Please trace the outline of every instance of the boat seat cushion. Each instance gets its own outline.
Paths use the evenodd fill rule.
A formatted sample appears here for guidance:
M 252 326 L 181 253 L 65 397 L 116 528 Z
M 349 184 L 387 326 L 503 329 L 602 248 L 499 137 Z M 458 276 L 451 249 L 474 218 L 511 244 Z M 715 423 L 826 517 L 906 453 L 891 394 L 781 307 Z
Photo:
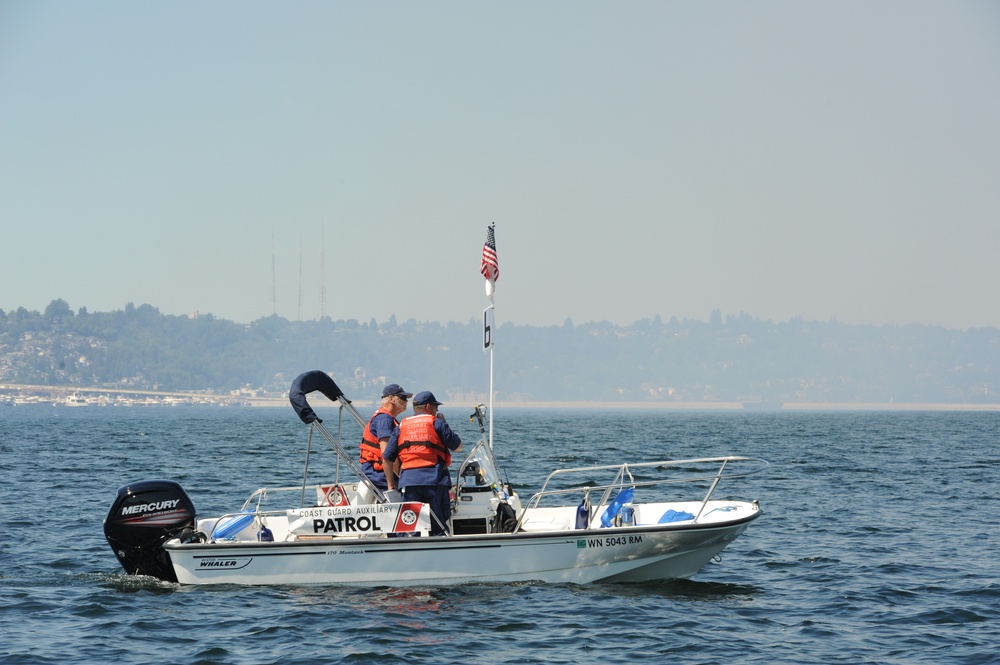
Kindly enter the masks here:
M 676 511 L 672 509 L 668 509 L 661 517 L 658 522 L 660 524 L 690 520 L 694 518 L 693 514 L 683 511 Z

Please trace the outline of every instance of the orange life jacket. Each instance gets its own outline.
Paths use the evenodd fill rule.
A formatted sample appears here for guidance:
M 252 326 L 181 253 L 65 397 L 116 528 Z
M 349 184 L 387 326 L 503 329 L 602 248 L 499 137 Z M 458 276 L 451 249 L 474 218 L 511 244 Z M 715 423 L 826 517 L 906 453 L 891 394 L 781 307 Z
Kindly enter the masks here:
M 451 453 L 442 441 L 434 427 L 435 416 L 426 413 L 422 413 L 405 418 L 399 426 L 398 445 L 400 463 L 402 469 L 430 467 L 440 463 L 447 467 L 451 462 Z
M 392 413 L 384 408 L 379 408 L 372 416 L 365 427 L 360 445 L 360 463 L 371 462 L 373 467 L 377 471 L 383 471 L 381 448 L 378 440 L 371 430 L 371 425 L 375 417 L 380 414 L 386 414 L 393 418 L 394 427 L 399 425 Z

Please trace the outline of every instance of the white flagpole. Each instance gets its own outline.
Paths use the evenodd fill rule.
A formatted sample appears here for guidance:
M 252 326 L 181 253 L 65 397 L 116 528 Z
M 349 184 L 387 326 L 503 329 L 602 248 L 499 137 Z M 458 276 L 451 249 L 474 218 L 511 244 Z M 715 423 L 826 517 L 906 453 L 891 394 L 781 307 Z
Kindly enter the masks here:
M 495 303 L 494 299 L 495 289 L 495 284 L 499 271 L 495 245 L 494 228 L 492 223 L 488 228 L 487 239 L 483 252 L 482 272 L 486 279 L 485 290 L 491 304 L 484 311 L 484 349 L 489 349 L 490 355 L 489 404 L 489 445 L 492 451 L 493 445 L 493 409 L 494 387 L 494 363 L 493 340 L 494 316 Z
M 489 388 L 490 392 L 489 399 L 489 444 L 491 451 L 493 448 L 493 400 L 494 388 L 493 384 L 494 372 L 494 355 L 493 348 L 491 345 L 490 354 L 490 384 Z
M 484 310 L 484 350 L 488 349 L 490 354 L 490 363 L 489 394 L 488 398 L 489 406 L 488 410 L 489 420 L 489 443 L 491 450 L 493 446 L 493 421 L 494 365 L 493 337 L 494 319 L 494 307 L 492 295 L 491 296 L 491 305 Z M 491 286 L 490 282 L 487 282 L 487 290 Z
M 492 342 L 492 333 L 491 335 L 490 356 L 489 405 L 489 444 L 491 451 L 493 448 L 493 408 L 494 386 L 494 348 Z M 494 301 L 492 292 L 490 297 L 491 301 L 491 325 L 492 327 Z

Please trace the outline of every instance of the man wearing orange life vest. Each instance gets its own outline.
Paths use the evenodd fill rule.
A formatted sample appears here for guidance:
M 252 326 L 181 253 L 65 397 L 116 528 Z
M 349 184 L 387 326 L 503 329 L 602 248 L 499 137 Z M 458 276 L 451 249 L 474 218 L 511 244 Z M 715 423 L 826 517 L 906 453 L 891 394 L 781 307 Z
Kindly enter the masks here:
M 431 535 L 446 535 L 451 512 L 450 497 L 451 478 L 448 468 L 451 462 L 451 452 L 462 451 L 462 442 L 459 436 L 453 432 L 438 409 L 441 404 L 430 391 L 417 393 L 413 401 L 414 415 L 403 419 L 397 429 L 390 438 L 383 455 L 387 463 L 398 460 L 400 468 L 399 483 L 404 501 L 415 501 L 429 504 L 436 519 L 432 519 Z
M 383 454 L 391 435 L 399 424 L 395 418 L 406 410 L 407 401 L 413 394 L 405 392 L 398 384 L 388 384 L 382 391 L 381 406 L 370 419 L 364 430 L 360 447 L 360 463 L 365 474 L 380 490 L 384 491 L 396 488 L 396 474 L 392 465 L 383 465 Z

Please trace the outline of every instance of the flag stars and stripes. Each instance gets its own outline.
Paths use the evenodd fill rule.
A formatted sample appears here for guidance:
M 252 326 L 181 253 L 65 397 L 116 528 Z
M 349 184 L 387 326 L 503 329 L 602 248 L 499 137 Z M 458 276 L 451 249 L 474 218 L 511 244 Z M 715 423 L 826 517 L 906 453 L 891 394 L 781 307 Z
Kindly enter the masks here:
M 483 248 L 481 268 L 481 272 L 486 279 L 492 282 L 496 282 L 499 277 L 499 268 L 495 240 L 494 228 L 492 224 L 488 227 L 487 238 Z

